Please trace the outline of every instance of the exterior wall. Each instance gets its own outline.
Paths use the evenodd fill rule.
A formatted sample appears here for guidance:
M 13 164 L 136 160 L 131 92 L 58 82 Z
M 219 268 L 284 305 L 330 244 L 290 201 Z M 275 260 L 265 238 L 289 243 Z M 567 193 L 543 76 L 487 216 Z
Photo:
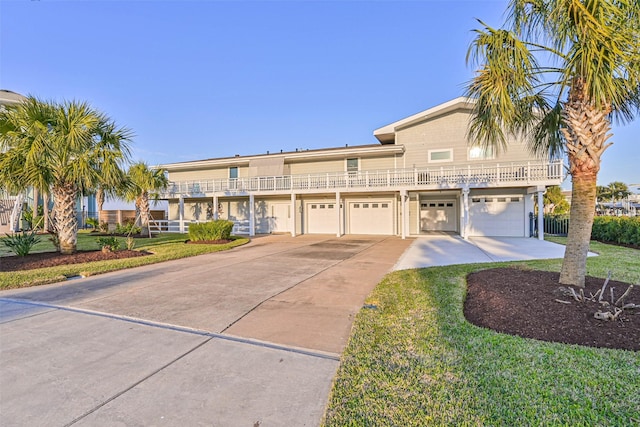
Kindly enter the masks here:
M 469 146 L 466 135 L 469 117 L 469 112 L 454 112 L 425 121 L 405 128 L 398 131 L 396 137 L 396 144 L 401 144 L 405 146 L 404 160 L 407 168 L 417 167 L 421 168 L 428 167 L 438 168 L 471 164 L 480 164 L 484 162 L 519 162 L 532 160 L 532 156 L 527 150 L 525 145 L 514 140 L 509 143 L 508 150 L 499 154 L 492 159 L 479 159 L 469 160 L 468 156 Z M 453 161 L 441 162 L 429 162 L 429 150 L 438 150 L 441 149 L 453 149 Z
M 213 168 L 184 171 L 173 171 L 169 173 L 170 181 L 193 181 L 215 179 L 229 179 L 229 166 Z M 247 176 L 248 172 L 248 167 L 242 166 L 238 168 L 239 177 Z
M 290 170 L 290 174 L 294 175 L 307 174 L 318 174 L 332 172 L 344 172 L 346 168 L 344 159 L 331 159 L 327 160 L 318 160 L 299 162 L 293 162 L 289 163 Z

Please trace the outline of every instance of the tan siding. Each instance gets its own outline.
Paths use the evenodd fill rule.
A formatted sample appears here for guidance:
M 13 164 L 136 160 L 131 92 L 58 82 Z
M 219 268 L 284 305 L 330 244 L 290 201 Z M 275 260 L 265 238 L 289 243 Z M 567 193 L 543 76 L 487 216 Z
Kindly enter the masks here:
M 224 168 L 210 169 L 198 170 L 169 172 L 169 181 L 191 181 L 198 180 L 221 179 L 225 179 L 229 177 L 228 168 Z
M 393 155 L 386 157 L 364 158 L 360 159 L 360 170 L 387 170 L 395 168 L 394 164 L 395 164 Z
M 292 175 L 313 174 L 332 172 L 340 172 L 345 171 L 345 160 L 341 159 L 333 160 L 322 160 L 290 163 L 290 170 Z
M 439 167 L 456 166 L 470 164 L 480 164 L 484 162 L 514 162 L 527 161 L 533 159 L 526 149 L 525 145 L 514 140 L 508 147 L 507 151 L 501 154 L 494 159 L 476 160 L 468 161 L 468 150 L 469 146 L 466 136 L 467 125 L 470 113 L 462 112 L 455 112 L 413 125 L 398 131 L 397 136 L 397 143 L 405 146 L 405 155 L 406 167 Z M 453 149 L 453 162 L 446 162 L 428 163 L 428 157 L 429 150 L 439 150 L 441 149 Z
M 409 234 L 412 235 L 419 234 L 418 226 L 419 210 L 419 203 L 417 194 L 410 195 L 409 208 Z

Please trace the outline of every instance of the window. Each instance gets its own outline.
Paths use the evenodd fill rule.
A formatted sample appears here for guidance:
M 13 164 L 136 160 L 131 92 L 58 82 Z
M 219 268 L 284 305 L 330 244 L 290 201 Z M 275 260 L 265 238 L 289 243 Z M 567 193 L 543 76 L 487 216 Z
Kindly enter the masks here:
M 232 179 L 237 179 L 238 177 L 238 167 L 230 167 L 229 170 L 229 178 Z
M 373 205 L 372 203 L 372 208 L 378 208 L 379 206 L 379 204 L 375 203 Z
M 367 203 L 365 203 L 361 206 L 364 208 L 369 208 L 369 204 Z
M 387 208 L 389 207 L 388 203 L 382 203 L 381 206 L 383 208 Z
M 473 146 L 469 148 L 468 157 L 469 160 L 473 160 L 494 159 L 494 154 L 493 149 L 490 147 Z
M 511 197 L 511 202 L 520 202 L 520 198 L 518 197 Z
M 453 160 L 453 149 L 447 149 L 443 150 L 428 150 L 428 158 L 430 163 L 441 162 L 449 162 Z
M 361 205 L 357 203 L 352 206 L 355 208 L 359 208 L 360 206 Z
M 359 159 L 357 158 L 346 159 L 346 168 L 348 173 L 353 174 L 357 173 L 359 170 Z

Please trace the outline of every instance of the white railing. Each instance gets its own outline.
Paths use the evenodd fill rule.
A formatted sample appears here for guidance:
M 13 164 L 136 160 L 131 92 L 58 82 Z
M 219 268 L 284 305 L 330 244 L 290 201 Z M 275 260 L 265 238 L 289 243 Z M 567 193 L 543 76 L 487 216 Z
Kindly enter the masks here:
M 154 233 L 187 233 L 188 231 L 189 224 L 196 223 L 209 222 L 207 221 L 185 220 L 152 220 L 149 224 L 150 231 Z M 234 226 L 232 230 L 232 235 L 249 235 L 249 220 L 244 220 L 242 221 L 234 221 Z
M 230 179 L 196 180 L 171 182 L 162 196 L 167 197 L 183 195 L 202 195 L 216 193 L 283 192 L 325 190 L 371 189 L 407 187 L 442 188 L 459 188 L 465 186 L 471 187 L 515 183 L 533 184 L 539 182 L 562 181 L 564 168 L 561 160 L 551 162 L 545 161 L 534 162 L 504 163 L 443 167 L 363 171 L 355 172 L 335 172 L 319 174 L 295 175 L 264 177 L 253 177 Z

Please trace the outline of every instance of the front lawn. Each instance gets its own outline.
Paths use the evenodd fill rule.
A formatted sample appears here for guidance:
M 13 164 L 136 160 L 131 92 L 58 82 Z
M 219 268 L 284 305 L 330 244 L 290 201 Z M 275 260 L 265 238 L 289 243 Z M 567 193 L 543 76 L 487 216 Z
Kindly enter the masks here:
M 152 238 L 135 238 L 135 250 L 150 251 L 151 255 L 139 257 L 78 264 L 22 271 L 0 272 L 0 289 L 16 288 L 57 282 L 73 276 L 88 276 L 128 268 L 225 250 L 248 243 L 249 239 L 245 238 L 236 238 L 230 243 L 217 245 L 185 244 L 186 235 L 174 233 L 165 233 Z M 96 236 L 87 232 L 79 232 L 77 246 L 79 250 L 97 250 Z M 53 245 L 45 236 L 32 252 L 54 251 Z M 3 257 L 11 254 L 4 245 L 0 243 L 0 264 Z M 121 248 L 126 248 L 126 238 L 120 237 Z
M 640 353 L 543 342 L 501 334 L 472 325 L 465 320 L 462 311 L 465 294 L 465 276 L 472 271 L 513 264 L 558 272 L 562 260 L 540 260 L 515 263 L 498 263 L 440 267 L 394 272 L 385 277 L 369 297 L 357 317 L 334 384 L 324 422 L 324 426 L 408 426 L 453 425 L 467 426 L 596 425 L 619 426 L 640 425 Z M 606 278 L 607 271 L 612 269 L 614 279 L 640 284 L 640 251 L 593 242 L 591 249 L 601 255 L 588 260 L 588 275 Z M 561 243 L 565 239 L 552 239 Z

